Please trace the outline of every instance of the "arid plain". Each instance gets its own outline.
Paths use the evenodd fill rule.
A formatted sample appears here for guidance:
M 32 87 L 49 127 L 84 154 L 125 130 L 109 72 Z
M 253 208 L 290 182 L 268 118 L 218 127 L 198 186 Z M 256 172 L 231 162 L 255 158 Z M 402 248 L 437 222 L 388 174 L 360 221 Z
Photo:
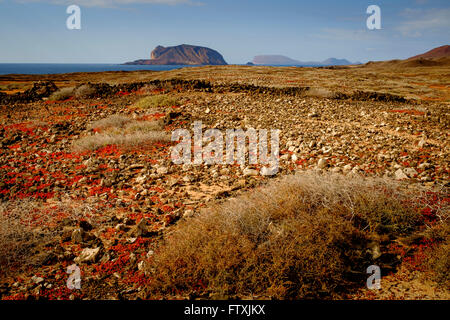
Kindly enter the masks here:
M 371 63 L 359 66 L 310 68 L 242 66 L 199 67 L 157 72 L 150 71 L 0 76 L 0 299 L 7 299 L 305 299 L 449 299 L 449 142 L 450 64 L 443 58 L 435 65 L 420 61 L 398 61 Z M 190 129 L 194 121 L 202 121 L 204 128 L 230 129 L 237 128 L 280 129 L 280 169 L 276 176 L 261 176 L 259 165 L 175 165 L 171 159 L 171 132 L 179 128 Z M 372 264 L 381 268 L 381 290 L 370 290 L 366 287 L 367 269 Z M 75 263 L 80 269 L 81 289 L 67 289 L 67 268 Z

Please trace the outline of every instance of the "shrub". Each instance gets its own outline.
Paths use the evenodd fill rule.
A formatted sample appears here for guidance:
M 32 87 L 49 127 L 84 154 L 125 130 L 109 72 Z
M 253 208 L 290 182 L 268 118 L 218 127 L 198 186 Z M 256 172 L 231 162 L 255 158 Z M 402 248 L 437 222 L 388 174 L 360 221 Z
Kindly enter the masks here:
M 429 241 L 434 245 L 426 251 L 426 257 L 422 264 L 426 271 L 431 271 L 431 279 L 435 281 L 439 284 L 444 285 L 447 290 L 450 290 L 450 276 L 449 272 L 450 268 L 450 227 L 447 222 L 443 224 L 438 225 L 428 229 L 425 238 L 425 240 Z
M 66 87 L 68 88 L 63 88 L 53 93 L 49 98 L 49 100 L 54 101 L 60 101 L 68 99 L 74 96 L 74 88 L 72 87 Z
M 374 236 L 373 232 L 389 233 L 410 232 L 418 226 L 417 213 L 407 200 L 417 195 L 401 191 L 396 183 L 385 180 L 375 179 L 352 178 L 336 175 L 303 174 L 289 177 L 273 182 L 266 187 L 219 205 L 201 214 L 180 222 L 157 249 L 148 263 L 147 271 L 152 282 L 148 292 L 151 297 L 198 294 L 202 295 L 244 297 L 254 296 L 277 298 L 305 298 L 332 297 L 340 292 L 354 281 L 353 270 L 362 274 L 373 259 L 367 245 Z
M 18 83 L 10 83 L 8 84 L 0 85 L 0 91 L 20 90 L 24 90 L 28 88 L 29 86 L 28 84 Z
M 74 142 L 73 147 L 75 151 L 95 150 L 108 145 L 115 145 L 120 146 L 126 149 L 138 146 L 143 146 L 155 142 L 167 142 L 171 141 L 171 137 L 164 131 L 164 122 L 160 120 L 142 121 L 136 120 L 124 115 L 116 114 L 94 122 L 88 126 L 88 130 L 99 129 L 103 132 L 92 135 L 86 136 Z
M 118 134 L 104 133 L 87 136 L 75 141 L 73 146 L 75 151 L 80 151 L 80 152 L 89 150 L 92 151 L 97 149 L 103 147 L 110 145 L 116 145 L 127 149 L 140 146 L 144 146 L 150 144 L 154 142 L 167 142 L 171 141 L 171 137 L 167 133 L 158 131 L 152 131 L 144 133 L 139 132 L 128 134 Z
M 130 122 L 125 126 L 124 131 L 127 133 L 144 133 L 154 131 L 162 131 L 164 128 L 164 122 L 160 120 L 155 120 L 151 121 L 134 121 Z
M 42 252 L 45 256 L 46 250 L 41 248 L 49 243 L 57 241 L 56 237 L 62 234 L 62 219 L 74 224 L 82 219 L 87 219 L 92 223 L 96 223 L 96 218 L 90 215 L 96 210 L 91 204 L 87 203 L 80 204 L 73 202 L 61 202 L 53 203 L 51 207 L 44 207 L 43 204 L 35 200 L 27 199 L 12 201 L 0 203 L 0 267 L 3 275 L 12 269 L 17 270 L 21 270 L 22 268 L 42 262 Z
M 141 99 L 134 104 L 133 106 L 140 109 L 156 108 L 163 107 L 167 107 L 174 106 L 178 105 L 178 101 L 174 98 L 170 97 L 166 95 L 152 95 L 154 96 L 149 96 Z
M 128 123 L 132 121 L 133 121 L 130 117 L 123 115 L 118 114 L 114 114 L 103 119 L 96 121 L 92 122 L 88 127 L 88 129 L 101 129 L 101 130 L 109 128 L 122 128 Z
M 307 96 L 323 98 L 332 98 L 334 95 L 335 94 L 331 91 L 325 88 L 319 87 L 312 87 L 314 88 L 310 88 L 306 93 Z
M 75 89 L 74 93 L 77 98 L 89 98 L 93 97 L 96 93 L 96 88 L 89 84 L 85 84 L 80 86 Z
M 431 269 L 433 273 L 432 277 L 437 283 L 445 285 L 446 289 L 450 291 L 450 276 L 449 272 L 450 268 L 450 245 L 448 239 L 446 243 L 433 249 L 427 262 L 429 269 Z
M 145 85 L 139 89 L 139 92 L 142 94 L 151 94 L 155 91 L 158 90 L 162 89 L 161 88 L 154 84 L 147 84 Z

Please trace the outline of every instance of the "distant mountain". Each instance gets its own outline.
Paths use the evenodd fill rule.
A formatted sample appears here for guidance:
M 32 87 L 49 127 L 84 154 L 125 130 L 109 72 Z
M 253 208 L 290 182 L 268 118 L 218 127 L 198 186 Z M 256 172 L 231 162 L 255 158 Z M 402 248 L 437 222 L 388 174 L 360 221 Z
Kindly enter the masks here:
M 325 66 L 344 65 L 348 65 L 352 64 L 349 60 L 343 59 L 330 58 L 324 61 L 320 62 L 312 62 L 310 61 L 306 62 L 295 60 L 285 56 L 281 55 L 258 55 L 260 56 L 255 56 L 252 62 L 257 65 L 295 66 Z
M 433 49 L 425 53 L 414 56 L 406 60 L 421 59 L 433 59 L 450 57 L 450 45 L 445 45 Z
M 450 45 L 445 45 L 433 49 L 425 53 L 414 56 L 404 60 L 399 60 L 399 59 L 387 61 L 376 61 L 378 62 L 370 61 L 363 65 L 372 68 L 404 68 L 429 67 L 450 66 Z
M 151 53 L 151 59 L 143 59 L 125 63 L 128 65 L 225 65 L 227 64 L 222 55 L 216 51 L 212 49 L 204 47 L 183 44 L 176 46 L 169 47 L 157 46 Z
M 266 65 L 297 65 L 301 64 L 301 62 L 282 55 L 258 55 L 260 56 L 255 56 L 253 60 L 253 64 Z
M 345 59 L 330 58 L 325 60 L 320 64 L 332 66 L 341 65 L 348 65 L 352 64 L 351 62 Z

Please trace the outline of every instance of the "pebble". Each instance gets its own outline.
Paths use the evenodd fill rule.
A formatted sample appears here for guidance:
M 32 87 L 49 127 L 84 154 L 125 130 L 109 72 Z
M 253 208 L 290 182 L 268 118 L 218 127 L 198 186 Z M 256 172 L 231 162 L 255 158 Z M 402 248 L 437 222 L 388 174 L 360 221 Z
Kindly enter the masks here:
M 327 166 L 327 162 L 324 158 L 320 158 L 318 161 L 317 166 L 319 169 L 323 169 Z
M 245 168 L 243 171 L 243 175 L 246 176 L 256 176 L 260 173 L 257 170 L 248 168 Z
M 394 176 L 396 180 L 399 180 L 408 179 L 408 176 L 404 173 L 402 169 L 397 169 L 399 170 L 395 171 Z
M 78 257 L 74 259 L 74 262 L 78 263 L 82 263 L 95 262 L 100 253 L 100 247 L 96 247 L 98 248 L 87 248 L 83 249 L 81 253 Z

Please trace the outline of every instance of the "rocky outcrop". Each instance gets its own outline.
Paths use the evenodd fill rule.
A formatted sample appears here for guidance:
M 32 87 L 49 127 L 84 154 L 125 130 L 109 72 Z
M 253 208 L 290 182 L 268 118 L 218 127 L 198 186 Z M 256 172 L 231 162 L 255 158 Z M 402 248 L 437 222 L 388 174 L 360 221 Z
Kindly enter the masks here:
M 157 46 L 151 53 L 151 59 L 149 60 L 144 59 L 126 63 L 126 64 L 130 65 L 225 65 L 227 64 L 222 55 L 218 52 L 212 49 L 204 47 L 183 44 L 177 46 L 169 47 Z
M 55 85 L 53 81 L 38 81 L 33 84 L 33 87 L 25 91 L 14 94 L 8 95 L 0 92 L 0 104 L 6 104 L 13 103 L 17 102 L 22 103 L 37 101 L 41 100 L 41 99 L 49 96 L 53 93 L 58 90 L 57 86 Z

